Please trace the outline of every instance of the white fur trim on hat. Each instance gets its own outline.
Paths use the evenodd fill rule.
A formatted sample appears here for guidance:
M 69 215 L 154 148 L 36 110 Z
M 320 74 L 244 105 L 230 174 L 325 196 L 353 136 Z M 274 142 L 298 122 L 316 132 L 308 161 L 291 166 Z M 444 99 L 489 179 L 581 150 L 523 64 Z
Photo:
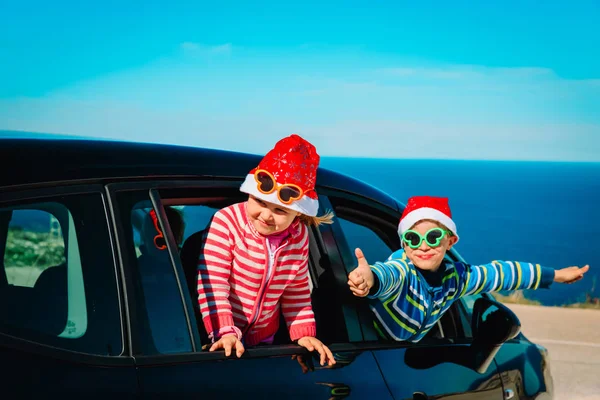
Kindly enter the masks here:
M 424 208 L 419 208 L 409 213 L 401 219 L 398 228 L 398 232 L 400 236 L 407 230 L 411 228 L 417 222 L 425 219 L 434 220 L 444 225 L 459 239 L 454 221 L 444 213 L 434 208 L 422 207 Z
M 276 190 L 269 194 L 264 194 L 259 191 L 257 187 L 257 183 L 254 178 L 254 174 L 248 174 L 241 186 L 240 191 L 250 194 L 265 201 L 279 205 L 282 207 L 296 211 L 308 216 L 316 216 L 318 211 L 319 206 L 318 199 L 313 199 L 305 195 L 298 200 L 288 205 L 281 203 L 278 198 Z

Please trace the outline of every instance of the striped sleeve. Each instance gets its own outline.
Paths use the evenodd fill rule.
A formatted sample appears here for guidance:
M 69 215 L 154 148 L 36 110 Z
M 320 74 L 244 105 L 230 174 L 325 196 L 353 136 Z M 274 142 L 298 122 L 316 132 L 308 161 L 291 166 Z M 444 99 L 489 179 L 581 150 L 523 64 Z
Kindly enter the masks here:
M 548 288 L 554 280 L 554 269 L 527 262 L 507 261 L 492 261 L 491 263 L 477 266 L 468 266 L 462 271 L 460 295 L 464 296 L 486 292 L 507 291 L 526 289 Z
M 232 267 L 234 239 L 233 233 L 234 225 L 234 217 L 224 210 L 220 210 L 214 216 L 207 233 L 200 255 L 198 263 L 198 287 L 197 285 L 199 307 L 207 333 L 216 336 L 221 328 L 234 326 L 234 322 L 231 307 L 229 300 L 230 286 L 229 279 Z
M 289 329 L 290 339 L 294 341 L 306 336 L 316 337 L 316 324 L 311 302 L 311 295 L 309 283 L 308 258 L 309 247 L 308 246 L 308 234 L 304 243 L 301 256 L 303 261 L 294 280 L 284 290 L 282 294 L 281 301 L 282 312 Z
M 407 275 L 409 271 L 405 255 L 403 251 L 400 251 L 393 254 L 384 262 L 377 262 L 370 267 L 378 283 L 375 293 L 370 293 L 367 298 L 385 300 L 394 295 L 400 290 L 402 286 L 407 280 Z

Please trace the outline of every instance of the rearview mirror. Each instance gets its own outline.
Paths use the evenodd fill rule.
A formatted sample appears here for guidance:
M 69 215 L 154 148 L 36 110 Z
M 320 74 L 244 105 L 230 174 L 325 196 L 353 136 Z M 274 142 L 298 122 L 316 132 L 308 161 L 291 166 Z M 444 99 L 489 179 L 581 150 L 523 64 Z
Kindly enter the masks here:
M 472 322 L 473 342 L 471 346 L 475 360 L 475 369 L 482 374 L 489 366 L 502 344 L 518 335 L 521 329 L 521 325 L 519 319 L 509 308 L 498 302 L 481 296 L 475 303 L 472 316 Z

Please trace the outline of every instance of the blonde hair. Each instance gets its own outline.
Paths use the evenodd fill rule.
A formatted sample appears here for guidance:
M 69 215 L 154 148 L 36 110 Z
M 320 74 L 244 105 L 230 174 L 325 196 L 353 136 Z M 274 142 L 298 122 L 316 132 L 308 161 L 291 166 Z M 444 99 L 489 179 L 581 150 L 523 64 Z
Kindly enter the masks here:
M 308 226 L 318 226 L 322 224 L 332 224 L 334 215 L 332 211 L 327 211 L 324 215 L 320 216 L 310 216 L 300 213 L 298 217 L 300 221 Z

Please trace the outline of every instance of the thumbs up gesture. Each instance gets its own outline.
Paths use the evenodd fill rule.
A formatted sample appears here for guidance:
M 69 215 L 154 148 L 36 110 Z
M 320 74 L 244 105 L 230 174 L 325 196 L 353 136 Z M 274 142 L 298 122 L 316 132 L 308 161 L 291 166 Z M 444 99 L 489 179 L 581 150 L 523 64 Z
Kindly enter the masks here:
M 348 285 L 355 296 L 360 297 L 364 297 L 368 294 L 374 283 L 374 277 L 370 267 L 360 248 L 355 248 L 355 255 L 359 265 L 349 275 Z

